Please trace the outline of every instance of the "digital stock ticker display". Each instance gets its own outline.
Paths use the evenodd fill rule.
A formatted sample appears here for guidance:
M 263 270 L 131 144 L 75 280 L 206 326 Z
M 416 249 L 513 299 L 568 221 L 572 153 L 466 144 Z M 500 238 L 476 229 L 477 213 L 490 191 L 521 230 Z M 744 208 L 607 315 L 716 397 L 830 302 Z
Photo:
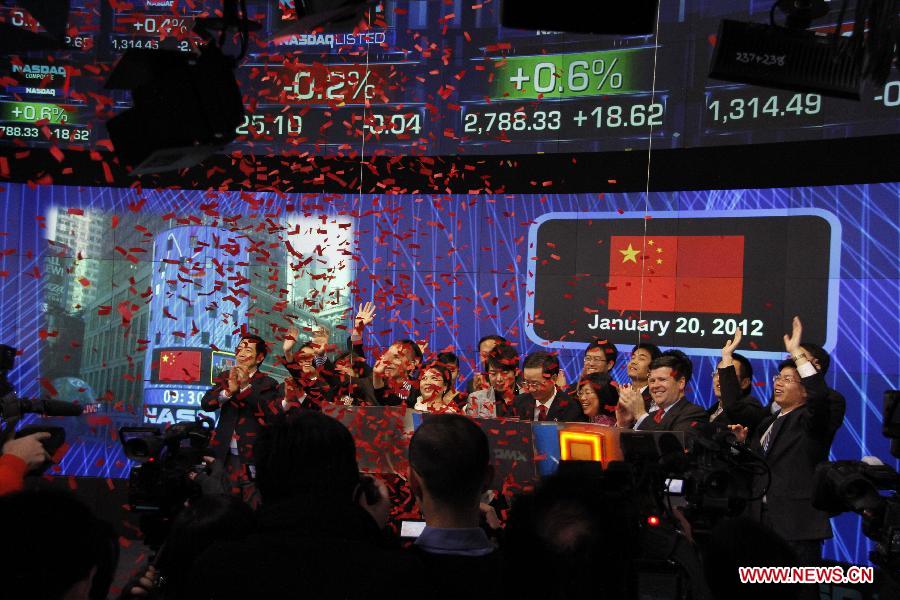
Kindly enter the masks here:
M 248 54 L 236 69 L 247 112 L 230 149 L 247 153 L 332 155 L 353 153 L 403 155 L 513 154 L 543 152 L 610 151 L 646 148 L 652 138 L 655 149 L 821 139 L 900 132 L 900 79 L 864 91 L 861 102 L 715 81 L 706 76 L 722 18 L 766 20 L 769 6 L 747 0 L 682 0 L 662 3 L 656 36 L 596 36 L 507 29 L 499 26 L 499 1 L 387 0 L 371 4 L 363 26 L 342 31 L 301 29 L 293 17 L 291 0 L 247 1 L 249 16 L 263 27 L 252 34 Z M 111 145 L 103 123 L 130 106 L 129 93 L 103 88 L 118 58 L 130 48 L 192 51 L 198 39 L 192 30 L 195 19 L 213 14 L 221 3 L 201 0 L 72 0 L 65 50 L 33 51 L 11 55 L 0 68 L 0 143 L 44 147 L 104 149 Z M 21 28 L 39 29 L 28 12 L 12 3 L 0 7 L 0 20 Z M 841 30 L 849 33 L 854 23 L 846 22 Z

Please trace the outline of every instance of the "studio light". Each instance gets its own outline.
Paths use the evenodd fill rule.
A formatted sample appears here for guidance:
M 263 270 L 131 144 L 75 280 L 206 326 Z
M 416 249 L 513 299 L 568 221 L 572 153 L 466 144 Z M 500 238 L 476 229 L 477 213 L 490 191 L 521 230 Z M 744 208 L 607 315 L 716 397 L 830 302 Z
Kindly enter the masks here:
M 249 31 L 258 29 L 259 25 L 248 20 L 243 0 L 239 14 L 237 0 L 225 0 L 222 17 L 196 19 L 194 30 L 204 41 L 196 52 L 132 49 L 128 50 L 116 65 L 106 84 L 106 88 L 130 90 L 133 106 L 108 121 L 106 126 L 116 154 L 135 176 L 187 168 L 196 164 L 222 149 L 237 136 L 236 130 L 245 115 L 241 93 L 233 70 L 246 53 Z M 237 57 L 226 55 L 222 49 L 228 34 L 234 32 L 241 33 L 241 50 Z
M 900 0 L 857 0 L 853 16 L 853 30 L 850 36 L 842 35 L 844 20 L 849 11 L 850 0 L 841 0 L 834 32 L 825 34 L 807 30 L 814 21 L 827 15 L 831 6 L 839 2 L 828 3 L 823 0 L 776 0 L 771 7 L 769 24 L 725 20 L 721 23 L 709 77 L 716 79 L 860 100 L 861 82 L 868 80 L 881 87 L 886 82 L 893 62 L 898 54 L 898 41 L 896 32 L 900 30 Z M 776 24 L 776 16 L 779 12 L 784 25 Z

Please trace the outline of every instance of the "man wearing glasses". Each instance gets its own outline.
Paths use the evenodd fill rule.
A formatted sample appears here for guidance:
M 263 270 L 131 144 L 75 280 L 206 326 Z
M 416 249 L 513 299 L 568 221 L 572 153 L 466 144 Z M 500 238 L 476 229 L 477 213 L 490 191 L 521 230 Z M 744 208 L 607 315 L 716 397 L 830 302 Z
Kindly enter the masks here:
M 515 414 L 522 420 L 546 421 L 570 421 L 583 422 L 587 420 L 580 403 L 562 390 L 558 389 L 555 382 L 559 373 L 559 362 L 555 356 L 543 351 L 538 351 L 529 355 L 525 360 L 523 370 L 524 381 L 521 387 L 526 391 L 514 399 Z
M 828 514 L 813 508 L 811 500 L 816 466 L 827 459 L 834 436 L 841 423 L 833 416 L 823 375 L 806 356 L 801 347 L 802 325 L 798 317 L 794 317 L 791 337 L 785 336 L 785 347 L 792 358 L 782 362 L 774 379 L 774 401 L 779 407 L 778 412 L 763 419 L 750 438 L 747 427 L 735 424 L 730 427 L 740 442 L 749 441 L 750 449 L 765 459 L 771 475 L 759 473 L 754 480 L 754 495 L 762 499 L 750 506 L 750 514 L 782 536 L 796 552 L 803 566 L 815 565 L 820 561 L 823 541 L 833 536 Z

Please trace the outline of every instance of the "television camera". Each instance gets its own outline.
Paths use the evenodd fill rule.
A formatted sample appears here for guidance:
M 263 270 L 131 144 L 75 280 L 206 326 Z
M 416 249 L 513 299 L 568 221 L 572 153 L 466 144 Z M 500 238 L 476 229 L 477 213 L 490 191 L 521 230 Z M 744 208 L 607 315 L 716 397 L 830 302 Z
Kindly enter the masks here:
M 119 431 L 120 442 L 127 457 L 138 464 L 131 469 L 129 480 L 128 502 L 132 510 L 140 514 L 140 527 L 144 535 L 145 543 L 152 548 L 158 548 L 166 537 L 172 519 L 188 500 L 198 498 L 203 492 L 202 483 L 208 472 L 202 457 L 206 454 L 214 427 L 213 420 L 199 414 L 194 422 L 181 423 L 170 426 L 164 430 L 158 427 L 122 427 Z

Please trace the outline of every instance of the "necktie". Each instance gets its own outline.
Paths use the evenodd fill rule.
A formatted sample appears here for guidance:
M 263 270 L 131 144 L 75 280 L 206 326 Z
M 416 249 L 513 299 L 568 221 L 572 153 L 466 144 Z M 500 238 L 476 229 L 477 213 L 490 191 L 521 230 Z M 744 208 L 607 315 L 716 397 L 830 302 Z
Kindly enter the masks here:
M 545 405 L 541 404 L 538 408 L 539 409 L 538 416 L 538 421 L 546 421 L 547 419 L 547 409 Z
M 659 409 L 658 410 L 654 412 L 653 417 L 654 422 L 658 424 L 663 420 L 665 414 L 665 410 Z
M 768 453 L 769 448 L 776 432 L 776 424 L 780 424 L 781 418 L 776 416 L 776 418 L 765 432 L 761 438 L 760 442 L 764 455 Z
M 328 358 L 324 355 L 315 355 L 313 358 L 313 362 L 314 366 L 318 368 L 322 367 L 325 363 L 327 359 Z

